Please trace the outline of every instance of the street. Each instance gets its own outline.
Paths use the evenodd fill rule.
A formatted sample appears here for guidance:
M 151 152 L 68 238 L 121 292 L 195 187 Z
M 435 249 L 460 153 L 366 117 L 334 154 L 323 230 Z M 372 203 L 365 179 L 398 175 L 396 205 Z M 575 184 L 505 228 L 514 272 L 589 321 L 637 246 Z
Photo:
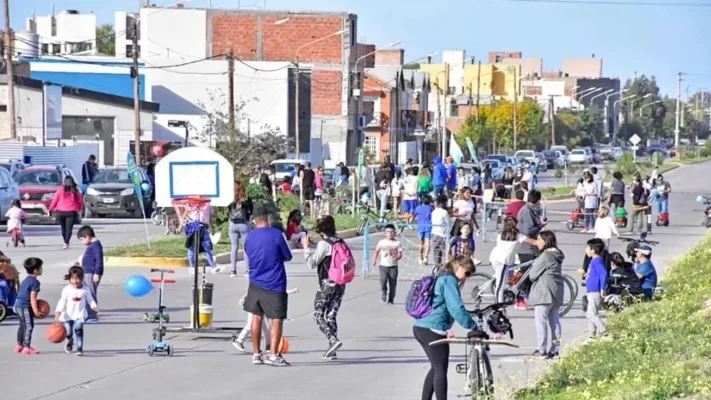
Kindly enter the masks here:
M 3 398 L 18 400 L 149 399 L 168 394 L 175 400 L 205 398 L 215 399 L 288 398 L 297 400 L 354 399 L 419 399 L 422 383 L 429 366 L 423 351 L 412 336 L 412 321 L 404 311 L 403 303 L 410 283 L 401 279 L 395 306 L 380 304 L 377 278 L 357 279 L 348 286 L 338 319 L 343 348 L 338 352 L 339 360 L 329 362 L 320 358 L 327 344 L 312 319 L 312 306 L 316 283 L 315 275 L 304 265 L 302 252 L 295 251 L 293 261 L 288 263 L 289 287 L 300 288 L 300 293 L 290 296 L 289 305 L 290 320 L 285 324 L 285 334 L 291 342 L 286 358 L 294 366 L 282 369 L 251 365 L 251 356 L 238 353 L 226 339 L 195 339 L 177 334 L 166 339 L 177 351 L 172 358 L 158 355 L 150 359 L 145 353 L 154 325 L 140 321 L 144 312 L 156 312 L 157 290 L 143 298 L 131 298 L 123 292 L 122 282 L 129 275 L 137 273 L 149 275 L 148 269 L 109 268 L 99 290 L 99 303 L 102 310 L 100 324 L 86 326 L 85 356 L 80 358 L 64 354 L 62 345 L 53 345 L 43 337 L 49 319 L 38 321 L 33 342 L 41 355 L 23 356 L 12 353 L 16 331 L 16 320 L 0 323 L 0 342 L 4 343 L 0 360 L 4 382 L 20 382 L 29 375 L 39 377 L 30 385 L 3 385 Z M 653 260 L 660 275 L 671 258 L 683 254 L 707 232 L 700 226 L 701 212 L 695 202 L 696 196 L 703 193 L 695 177 L 711 174 L 711 163 L 685 166 L 665 174 L 673 189 L 670 202 L 671 223 L 669 227 L 654 227 L 653 239 L 662 243 L 654 248 Z M 492 364 L 500 398 L 515 389 L 532 383 L 551 361 L 529 361 L 524 357 L 534 351 L 535 335 L 532 311 L 518 311 L 510 309 L 515 336 L 513 340 L 521 348 L 491 347 Z M 62 251 L 57 227 L 32 227 L 27 249 L 10 249 L 9 253 L 17 262 L 30 255 L 42 257 L 49 264 L 43 276 L 40 297 L 55 305 L 64 284 L 61 279 L 70 260 L 80 254 L 79 244 L 67 251 Z M 237 304 L 247 289 L 247 278 L 221 274 L 207 278 L 215 284 L 214 319 L 217 326 L 242 326 L 246 317 Z M 575 277 L 583 257 L 584 244 L 593 235 L 567 232 L 564 225 L 574 204 L 569 201 L 548 203 L 549 228 L 557 233 L 559 245 L 565 254 L 564 273 Z M 107 247 L 139 241 L 145 233 L 139 220 L 95 220 L 90 222 Z M 177 284 L 167 285 L 165 298 L 172 324 L 187 324 L 191 294 L 191 277 L 183 270 L 176 270 Z M 585 339 L 586 319 L 580 310 L 579 297 L 575 308 L 562 319 L 564 349 Z M 454 373 L 454 364 L 464 362 L 464 348 L 452 346 L 450 355 L 449 398 L 462 394 L 465 376 Z M 480 270 L 491 273 L 487 258 L 495 242 L 492 222 L 485 242 L 477 238 L 477 258 L 486 261 Z M 401 278 L 422 275 L 427 268 L 416 264 L 416 255 L 408 254 L 400 265 Z M 349 240 L 359 266 L 363 261 L 363 237 Z M 414 233 L 406 231 L 402 240 L 412 250 Z M 625 243 L 613 239 L 613 250 L 623 251 Z M 372 234 L 367 245 L 372 249 L 381 235 Z M 161 233 L 161 228 L 149 226 L 151 233 Z M 455 325 L 458 336 L 466 332 Z

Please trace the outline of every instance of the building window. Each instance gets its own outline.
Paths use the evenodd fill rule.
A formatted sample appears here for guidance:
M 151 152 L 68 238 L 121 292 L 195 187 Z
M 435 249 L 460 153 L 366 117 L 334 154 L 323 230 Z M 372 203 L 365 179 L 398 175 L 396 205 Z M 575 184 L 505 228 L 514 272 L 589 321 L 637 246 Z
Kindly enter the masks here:
M 450 95 L 454 95 L 456 92 L 456 87 L 452 86 L 451 85 L 448 89 L 448 93 L 446 94 Z
M 41 46 L 41 50 L 43 55 L 49 54 L 49 45 L 47 44 L 42 44 Z
M 379 136 L 367 135 L 365 137 L 364 147 L 368 149 L 368 150 L 371 154 L 375 155 L 376 158 L 378 158 L 379 152 Z
M 356 43 L 356 33 L 357 35 L 356 28 L 356 24 L 355 20 L 351 20 L 349 21 L 350 25 L 350 45 L 355 47 Z
M 52 47 L 52 54 L 61 54 L 61 45 L 59 44 L 53 44 Z
M 542 94 L 542 87 L 540 86 L 528 86 L 524 87 L 524 95 L 527 96 L 541 96 Z

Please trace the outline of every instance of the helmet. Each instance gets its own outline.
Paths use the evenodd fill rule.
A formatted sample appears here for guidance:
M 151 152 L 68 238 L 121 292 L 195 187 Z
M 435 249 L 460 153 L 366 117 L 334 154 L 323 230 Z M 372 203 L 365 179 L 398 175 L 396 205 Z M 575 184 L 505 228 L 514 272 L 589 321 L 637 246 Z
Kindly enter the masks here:
M 496 310 L 489 315 L 487 322 L 490 331 L 496 334 L 504 334 L 508 333 L 512 336 L 513 335 L 511 322 L 502 310 Z

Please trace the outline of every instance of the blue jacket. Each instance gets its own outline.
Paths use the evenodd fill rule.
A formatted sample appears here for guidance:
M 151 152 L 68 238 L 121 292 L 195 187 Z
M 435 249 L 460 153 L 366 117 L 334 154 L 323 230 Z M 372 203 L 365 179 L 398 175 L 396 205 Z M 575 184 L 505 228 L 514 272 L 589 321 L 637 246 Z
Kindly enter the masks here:
M 433 186 L 445 186 L 447 179 L 447 172 L 446 168 L 442 163 L 442 159 L 438 156 L 433 159 L 434 166 L 433 171 L 432 182 Z
M 602 257 L 598 256 L 592 259 L 589 265 L 588 274 L 586 281 L 586 287 L 588 293 L 598 293 L 605 289 L 607 284 L 608 273 L 604 265 Z
M 457 167 L 453 164 L 451 164 L 446 167 L 447 179 L 447 185 L 448 189 L 452 190 L 457 189 Z
M 470 330 L 474 330 L 478 329 L 478 325 L 466 310 L 463 302 L 456 277 L 449 272 L 438 277 L 435 283 L 433 305 L 433 310 L 429 315 L 423 318 L 415 320 L 414 325 L 423 328 L 444 331 L 451 329 L 455 320 L 464 328 Z

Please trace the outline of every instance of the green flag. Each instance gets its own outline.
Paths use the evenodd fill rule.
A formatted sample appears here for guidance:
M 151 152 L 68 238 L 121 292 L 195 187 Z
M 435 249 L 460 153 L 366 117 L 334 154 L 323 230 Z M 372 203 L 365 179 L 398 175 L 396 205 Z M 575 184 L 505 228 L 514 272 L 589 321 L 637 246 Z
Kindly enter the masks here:
M 465 138 L 468 149 L 470 153 L 472 162 L 476 164 L 480 164 L 479 163 L 478 155 L 476 149 L 473 144 L 472 140 L 468 137 Z
M 453 160 L 454 165 L 458 167 L 463 157 L 463 153 L 461 149 L 455 139 L 454 134 L 451 134 L 450 139 L 450 146 L 449 153 Z

